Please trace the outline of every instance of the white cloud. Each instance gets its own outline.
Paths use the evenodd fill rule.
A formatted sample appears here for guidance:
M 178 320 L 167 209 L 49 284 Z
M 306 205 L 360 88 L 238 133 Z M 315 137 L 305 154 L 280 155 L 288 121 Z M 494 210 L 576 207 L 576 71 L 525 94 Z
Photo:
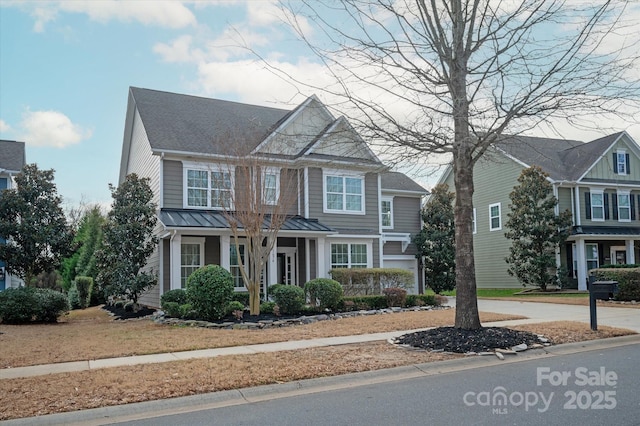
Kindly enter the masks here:
M 204 59 L 204 52 L 200 49 L 191 47 L 193 39 L 191 35 L 184 35 L 174 39 L 170 44 L 158 43 L 153 47 L 153 51 L 161 56 L 165 62 L 176 63 L 198 63 Z
M 57 19 L 60 13 L 78 13 L 87 15 L 91 20 L 104 23 L 114 20 L 125 22 L 137 22 L 150 26 L 156 26 L 170 28 L 181 28 L 196 25 L 196 18 L 192 11 L 181 2 L 169 0 L 141 1 L 106 0 L 62 0 L 64 1 L 38 2 L 9 2 L 4 5 L 14 5 L 28 11 L 35 20 L 33 28 L 35 32 L 44 32 L 46 24 Z
M 24 133 L 21 137 L 28 145 L 35 146 L 46 146 L 60 148 L 76 144 L 87 138 L 91 137 L 92 131 L 75 124 L 64 114 L 56 111 L 27 111 L 24 115 L 21 124 Z
M 7 123 L 4 120 L 0 119 L 0 133 L 2 133 L 7 132 L 11 130 L 11 126 Z

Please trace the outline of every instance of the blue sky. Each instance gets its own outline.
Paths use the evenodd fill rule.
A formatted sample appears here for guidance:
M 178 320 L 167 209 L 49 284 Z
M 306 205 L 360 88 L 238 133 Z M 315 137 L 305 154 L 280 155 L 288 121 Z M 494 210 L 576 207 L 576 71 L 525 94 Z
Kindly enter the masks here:
M 276 66 L 299 78 L 321 83 L 327 74 L 281 22 L 278 9 L 269 1 L 119 1 L 113 0 L 25 1 L 0 0 L 0 138 L 25 141 L 27 145 L 27 161 L 45 169 L 55 168 L 58 190 L 68 205 L 76 205 L 81 202 L 110 204 L 109 183 L 117 184 L 128 89 L 133 86 L 205 96 L 263 105 L 291 107 L 304 99 L 295 88 L 266 70 L 248 51 L 238 48 L 240 38 Z M 569 129 L 562 134 L 567 138 L 588 140 L 602 135 Z M 627 131 L 640 143 L 640 127 L 614 122 L 613 127 Z

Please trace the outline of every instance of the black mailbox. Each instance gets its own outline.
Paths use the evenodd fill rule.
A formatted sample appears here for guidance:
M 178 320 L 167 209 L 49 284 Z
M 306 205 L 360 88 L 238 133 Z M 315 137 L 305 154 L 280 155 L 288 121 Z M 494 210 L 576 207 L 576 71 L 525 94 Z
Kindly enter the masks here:
M 618 293 L 618 281 L 596 281 L 592 283 L 591 282 L 589 290 L 592 296 L 596 299 L 604 300 L 608 300 L 614 297 L 614 295 Z

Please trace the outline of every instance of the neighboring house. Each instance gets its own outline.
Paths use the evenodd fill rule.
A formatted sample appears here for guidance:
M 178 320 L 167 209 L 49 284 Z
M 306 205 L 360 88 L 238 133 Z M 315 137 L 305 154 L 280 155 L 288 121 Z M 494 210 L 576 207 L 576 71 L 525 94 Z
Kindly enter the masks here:
M 225 214 L 234 208 L 229 206 L 230 192 L 244 189 L 238 182 L 241 178 L 233 163 L 243 166 L 245 158 L 260 159 L 254 176 L 261 176 L 263 199 L 273 198 L 285 176 L 295 179 L 296 197 L 263 272 L 263 285 L 282 284 L 301 285 L 315 277 L 328 277 L 331 268 L 400 266 L 414 271 L 416 278 L 415 292 L 421 291 L 421 280 L 410 237 L 420 231 L 420 202 L 425 190 L 405 176 L 388 170 L 343 117 L 335 118 L 314 95 L 292 110 L 266 107 L 130 87 L 119 179 L 121 183 L 130 172 L 149 179 L 158 208 L 160 246 L 150 259 L 148 267 L 158 274 L 160 284 L 141 297 L 141 303 L 158 307 L 160 295 L 172 289 L 183 288 L 189 274 L 204 264 L 220 264 L 233 274 L 237 291 L 244 291 L 237 258 L 244 255 L 242 240 L 238 254 Z
M 2 190 L 11 189 L 15 187 L 14 176 L 21 171 L 26 163 L 25 148 L 25 143 L 5 140 L 0 140 L 0 198 L 2 195 Z M 6 265 L 3 259 L 0 259 L 0 291 L 8 288 L 20 286 L 24 282 L 17 277 L 14 277 L 6 273 Z M 4 244 L 5 240 L 0 236 L 0 244 Z
M 548 175 L 555 195 L 559 201 L 557 212 L 569 210 L 573 217 L 573 225 L 567 242 L 557 250 L 557 265 L 566 268 L 570 286 L 583 290 L 587 288 L 588 270 L 607 264 L 634 264 L 640 257 L 638 242 L 640 238 L 640 146 L 625 132 L 620 132 L 585 143 L 580 141 L 519 136 L 503 137 L 474 168 L 473 226 L 477 286 L 483 288 L 519 287 L 520 283 L 508 274 L 506 261 L 511 243 L 504 235 L 507 216 L 510 211 L 510 195 L 522 170 L 531 166 L 540 166 Z M 454 188 L 450 166 L 440 180 Z

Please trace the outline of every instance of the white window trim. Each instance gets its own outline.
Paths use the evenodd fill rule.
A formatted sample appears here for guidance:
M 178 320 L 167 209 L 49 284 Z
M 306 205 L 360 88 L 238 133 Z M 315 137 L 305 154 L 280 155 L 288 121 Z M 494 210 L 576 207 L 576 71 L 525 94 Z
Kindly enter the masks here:
M 501 203 L 494 203 L 489 205 L 489 227 L 490 231 L 497 231 L 502 229 L 501 207 Z M 491 213 L 491 209 L 497 206 L 498 208 L 498 213 L 497 217 L 499 221 L 499 226 L 497 227 L 493 227 L 492 224 L 492 219 L 497 216 L 492 216 Z
M 585 246 L 585 254 L 586 252 L 585 258 L 585 262 L 587 266 L 590 261 L 592 262 L 595 261 L 596 263 L 596 268 L 600 267 L 599 261 L 599 257 L 600 255 L 597 243 L 586 243 Z M 586 248 L 589 246 L 595 246 L 596 250 L 596 258 L 589 258 L 588 255 L 591 251 Z
M 365 244 L 367 252 L 367 268 L 373 268 L 373 241 L 370 239 L 334 239 L 332 238 L 327 240 L 327 244 L 325 246 L 325 255 L 327 270 L 329 270 L 332 268 L 331 255 L 331 248 L 332 244 L 349 244 L 349 254 L 351 244 Z M 349 257 L 349 264 L 351 263 L 351 259 Z
M 475 206 L 473 209 L 472 226 L 472 233 L 475 234 L 477 233 L 477 214 Z
M 238 245 L 244 247 L 244 261 L 243 265 L 246 272 L 247 269 L 247 244 L 245 238 L 240 238 L 238 241 Z M 234 286 L 234 290 L 237 292 L 248 291 L 241 277 L 240 279 L 243 285 L 239 286 Z M 231 248 L 236 246 L 235 240 L 231 239 L 229 247 L 229 261 L 231 261 Z M 229 269 L 230 273 L 232 268 L 240 265 L 233 265 L 229 262 Z M 235 284 L 235 279 L 234 282 Z
M 182 237 L 180 243 L 180 249 L 181 247 L 180 255 L 182 258 L 182 245 L 189 244 L 198 244 L 200 247 L 199 264 L 202 268 L 205 264 L 205 237 Z M 181 260 L 180 265 L 181 270 L 180 273 L 180 284 L 182 280 L 182 268 L 188 265 L 183 265 Z
M 394 197 L 392 196 L 382 196 L 381 199 L 380 220 L 382 229 L 393 229 L 394 227 L 394 208 L 393 203 Z M 386 226 L 382 224 L 382 202 L 389 202 L 390 204 L 390 225 Z
M 616 150 L 617 174 L 620 175 L 626 175 L 627 173 L 627 168 L 628 166 L 626 160 L 626 151 L 624 150 Z M 624 170 L 621 173 L 620 163 L 619 157 L 621 154 L 623 158 L 623 162 L 622 162 Z
M 618 219 L 619 222 L 631 222 L 631 196 L 630 191 L 618 190 L 617 189 L 616 197 L 617 197 Z M 621 219 L 621 215 L 620 213 L 621 209 L 620 200 L 620 195 L 625 195 L 629 197 L 629 206 L 628 204 L 629 218 L 627 219 Z
M 231 197 L 229 210 L 233 210 L 234 206 L 235 176 L 235 166 L 225 166 L 209 164 L 183 162 L 183 180 L 182 184 L 183 188 L 183 208 L 188 209 L 225 210 L 225 207 L 211 207 L 211 172 L 222 172 L 230 174 Z M 189 170 L 208 171 L 207 184 L 207 206 L 188 206 L 188 190 L 187 188 L 188 174 Z
M 261 183 L 260 188 L 262 195 L 262 202 L 267 205 L 277 205 L 278 201 L 280 197 L 280 190 L 281 170 L 280 168 L 272 167 L 267 167 L 261 169 Z M 275 179 L 276 184 L 275 191 L 275 200 L 271 201 L 265 199 L 265 176 L 271 174 L 275 175 Z
M 323 213 L 334 213 L 356 215 L 366 215 L 365 182 L 365 173 L 352 172 L 340 170 L 323 170 L 322 182 L 323 200 Z M 327 186 L 326 181 L 328 176 L 335 177 L 339 177 L 343 179 L 343 184 L 345 178 L 360 178 L 361 180 L 362 199 L 360 211 L 348 210 L 346 208 L 346 186 L 343 190 L 343 209 L 339 210 L 335 209 L 329 209 L 327 206 Z
M 590 189 L 590 199 L 591 219 L 592 221 L 601 222 L 605 221 L 605 213 L 604 208 L 605 210 L 604 195 L 604 191 L 600 189 Z M 602 204 L 597 206 L 597 207 L 602 208 L 602 218 L 595 218 L 594 213 L 594 212 L 593 194 L 597 194 L 602 195 Z

